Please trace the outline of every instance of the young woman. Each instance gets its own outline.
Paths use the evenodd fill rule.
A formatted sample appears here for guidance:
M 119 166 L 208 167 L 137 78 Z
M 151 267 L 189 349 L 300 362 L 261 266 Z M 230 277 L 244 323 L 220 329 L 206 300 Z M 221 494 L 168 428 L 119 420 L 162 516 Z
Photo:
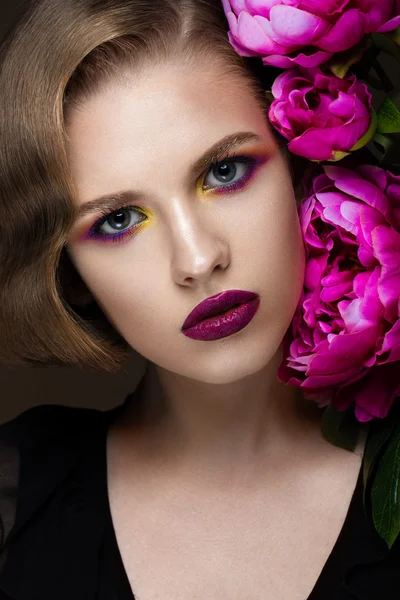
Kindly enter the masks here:
M 118 408 L 107 412 L 46 404 L 29 410 L 0 428 L 3 470 L 0 512 L 3 523 L 0 581 L 0 598 L 54 600 L 139 600 L 211 598 L 215 600 L 337 600 L 391 598 L 389 587 L 396 593 L 398 546 L 388 550 L 363 512 L 360 484 L 364 434 L 353 453 L 329 444 L 320 433 L 321 411 L 297 390 L 278 381 L 276 374 L 281 355 L 281 344 L 297 306 L 304 279 L 304 252 L 290 167 L 267 121 L 264 94 L 248 63 L 230 45 L 222 6 L 214 0 L 37 0 L 3 45 L 0 81 L 0 298 L 1 359 L 24 365 L 76 365 L 82 368 L 117 372 L 132 348 L 148 359 L 148 370 L 138 389 Z

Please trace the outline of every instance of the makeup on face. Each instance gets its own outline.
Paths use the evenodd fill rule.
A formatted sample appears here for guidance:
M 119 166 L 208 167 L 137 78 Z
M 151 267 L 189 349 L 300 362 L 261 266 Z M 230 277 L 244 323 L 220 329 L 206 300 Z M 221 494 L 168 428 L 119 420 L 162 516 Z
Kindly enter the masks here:
M 99 199 L 97 204 L 102 216 L 91 225 L 78 235 L 78 241 L 88 241 L 108 243 L 122 242 L 139 233 L 151 220 L 151 211 L 141 205 L 131 205 L 132 198 L 143 199 L 143 194 L 135 194 L 127 192 L 122 194 L 117 194 L 107 199 Z M 254 178 L 259 167 L 266 162 L 268 153 L 258 149 L 248 150 L 246 156 L 233 153 L 212 162 L 197 180 L 196 187 L 197 196 L 202 196 L 205 200 L 210 200 L 219 195 L 238 193 L 247 187 Z M 89 212 L 94 212 L 96 205 L 96 201 L 85 204 L 81 210 L 81 216 Z M 115 222 L 110 226 L 110 220 Z
M 208 77 L 209 65 L 203 77 L 191 70 L 182 72 L 178 63 L 169 69 L 164 65 L 146 72 L 142 78 L 133 73 L 127 84 L 112 80 L 79 111 L 71 112 L 68 127 L 68 154 L 76 198 L 77 217 L 69 237 L 68 250 L 75 267 L 112 325 L 136 352 L 160 367 L 178 375 L 210 383 L 232 382 L 260 369 L 274 354 L 290 322 L 302 288 L 303 267 L 302 244 L 290 175 L 261 109 L 248 88 L 228 79 L 222 88 L 218 77 Z M 217 313 L 204 314 L 199 321 L 182 327 L 192 309 L 216 294 L 225 294 L 231 304 L 215 305 Z M 89 232 L 96 224 L 104 238 L 89 237 Z M 245 298 L 228 298 L 233 291 L 252 294 Z
M 210 341 L 227 337 L 244 329 L 251 321 L 255 315 L 260 305 L 260 299 L 257 293 L 240 290 L 228 290 L 208 298 L 196 306 L 188 316 L 182 326 L 181 330 L 184 335 L 195 340 Z
M 201 302 L 189 315 L 182 326 L 181 331 L 187 338 L 200 341 L 211 341 L 230 336 L 244 329 L 252 320 L 260 306 L 260 298 L 256 293 L 239 290 L 228 290 L 215 295 Z M 212 162 L 196 181 L 196 195 L 207 199 L 220 195 L 238 193 L 245 189 L 255 177 L 258 167 L 262 166 L 267 160 L 266 154 L 257 149 L 244 154 L 230 154 Z M 122 242 L 138 234 L 151 220 L 151 212 L 141 206 L 133 205 L 122 205 L 115 209 L 113 205 L 118 198 L 117 194 L 109 206 L 102 209 L 102 217 L 96 220 L 82 236 L 82 240 L 93 240 L 107 243 Z M 114 226 L 121 230 L 113 232 Z

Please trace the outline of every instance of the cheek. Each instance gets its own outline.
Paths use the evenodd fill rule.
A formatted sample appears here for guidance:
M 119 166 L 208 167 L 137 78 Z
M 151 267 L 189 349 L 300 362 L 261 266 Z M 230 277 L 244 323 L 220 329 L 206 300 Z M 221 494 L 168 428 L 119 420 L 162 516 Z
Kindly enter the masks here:
M 295 199 L 289 194 L 285 197 L 279 196 L 280 202 L 260 204 L 257 218 L 259 227 L 254 228 L 248 227 L 248 237 L 251 253 L 247 252 L 250 257 L 248 272 L 253 271 L 256 277 L 255 284 L 259 287 L 261 298 L 260 326 L 257 337 L 261 354 L 265 363 L 269 361 L 280 345 L 289 327 L 299 302 L 304 284 L 305 253 Z
M 93 295 L 97 303 L 114 327 L 132 348 L 146 358 L 157 361 L 162 358 L 162 348 L 171 345 L 171 335 L 176 343 L 175 330 L 179 335 L 179 326 L 184 316 L 173 292 L 170 279 L 170 270 L 165 253 L 156 248 L 141 248 L 142 252 L 130 249 L 128 244 L 120 251 L 112 252 L 107 248 L 107 256 L 99 257 L 99 248 L 90 257 L 88 252 L 77 264 L 82 277 Z M 94 267 L 101 263 L 101 269 Z M 157 356 L 161 349 L 161 357 Z
M 236 241 L 236 255 L 246 257 L 255 273 L 266 283 L 272 299 L 277 298 L 279 303 L 286 297 L 289 304 L 297 301 L 300 294 L 304 278 L 305 255 L 296 202 L 290 179 L 284 171 L 277 169 L 272 171 L 252 192 L 253 197 L 248 204 L 248 209 L 243 212 L 242 216 L 240 234 Z
M 87 282 L 97 302 L 109 319 L 124 337 L 139 336 L 148 332 L 154 322 L 154 316 L 160 313 L 160 300 L 163 296 L 159 277 L 155 277 L 147 267 L 139 265 L 135 267 L 125 268 L 113 265 L 113 269 L 104 269 L 104 276 L 107 271 L 113 273 L 109 277 L 89 276 Z

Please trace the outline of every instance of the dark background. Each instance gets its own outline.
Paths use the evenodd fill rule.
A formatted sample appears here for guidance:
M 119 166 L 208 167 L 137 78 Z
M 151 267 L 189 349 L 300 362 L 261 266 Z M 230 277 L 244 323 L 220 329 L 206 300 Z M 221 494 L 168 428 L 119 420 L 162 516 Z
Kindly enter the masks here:
M 0 0 L 0 41 L 3 37 L 8 31 L 10 27 L 12 27 L 27 4 L 26 0 Z

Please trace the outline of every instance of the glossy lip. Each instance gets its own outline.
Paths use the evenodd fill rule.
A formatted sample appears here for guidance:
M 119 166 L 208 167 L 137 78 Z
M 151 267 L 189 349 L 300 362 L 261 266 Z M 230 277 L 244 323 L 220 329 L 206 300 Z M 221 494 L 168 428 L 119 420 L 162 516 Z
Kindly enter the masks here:
M 208 298 L 196 306 L 191 312 L 185 320 L 182 326 L 182 331 L 190 328 L 194 326 L 204 319 L 219 315 L 235 307 L 259 297 L 256 293 L 242 290 L 228 290 Z

